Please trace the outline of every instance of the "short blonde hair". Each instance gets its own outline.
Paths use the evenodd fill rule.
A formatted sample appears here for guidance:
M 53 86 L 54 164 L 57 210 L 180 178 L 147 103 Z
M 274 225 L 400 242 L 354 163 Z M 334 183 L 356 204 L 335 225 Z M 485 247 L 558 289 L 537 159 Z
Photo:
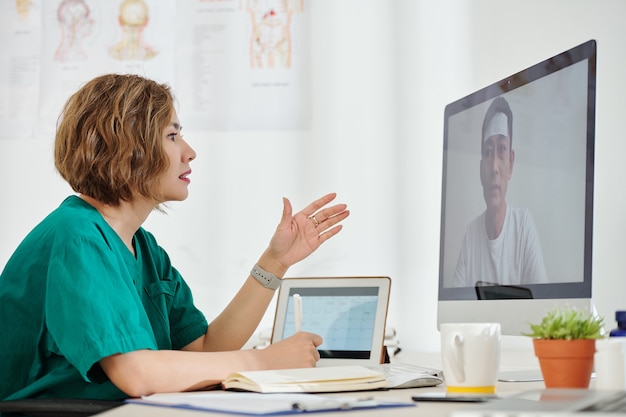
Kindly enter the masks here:
M 169 123 L 174 107 L 174 99 L 169 86 L 135 75 L 108 74 L 100 76 L 88 82 L 68 99 L 58 120 L 54 149 L 55 165 L 60 174 L 76 192 L 92 197 L 106 204 L 117 206 L 123 201 L 132 201 L 137 194 L 150 199 L 159 200 L 157 185 L 161 175 L 168 167 L 168 160 L 162 145 L 162 133 Z

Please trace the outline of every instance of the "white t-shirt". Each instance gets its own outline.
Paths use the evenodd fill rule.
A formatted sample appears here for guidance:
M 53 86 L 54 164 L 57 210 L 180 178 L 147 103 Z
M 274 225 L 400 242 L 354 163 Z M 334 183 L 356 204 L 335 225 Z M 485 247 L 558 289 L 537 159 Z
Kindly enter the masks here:
M 513 285 L 543 283 L 548 282 L 539 239 L 533 219 L 528 209 L 507 207 L 503 228 L 499 236 L 493 240 L 489 240 L 486 230 L 484 212 L 468 225 L 463 241 L 457 264 L 454 283 L 454 287 L 473 287 L 478 280 L 503 285 Z

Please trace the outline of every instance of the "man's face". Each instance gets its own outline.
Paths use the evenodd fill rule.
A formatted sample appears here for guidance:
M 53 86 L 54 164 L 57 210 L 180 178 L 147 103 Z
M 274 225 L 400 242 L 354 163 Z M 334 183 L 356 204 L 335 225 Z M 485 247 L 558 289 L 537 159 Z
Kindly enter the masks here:
M 495 210 L 504 207 L 508 183 L 512 174 L 514 162 L 514 152 L 511 148 L 511 143 L 508 136 L 496 134 L 491 136 L 484 141 L 483 146 L 480 168 L 481 183 L 483 188 L 483 194 L 488 209 Z

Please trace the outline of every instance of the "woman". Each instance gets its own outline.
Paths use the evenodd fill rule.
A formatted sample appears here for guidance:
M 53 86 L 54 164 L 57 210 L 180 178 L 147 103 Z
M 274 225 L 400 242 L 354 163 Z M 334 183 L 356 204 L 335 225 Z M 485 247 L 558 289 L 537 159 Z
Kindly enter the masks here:
M 4 321 L 0 342 L 0 399 L 55 397 L 118 399 L 155 393 L 201 389 L 216 384 L 233 371 L 314 366 L 320 357 L 315 347 L 323 343 L 319 335 L 302 332 L 262 350 L 240 350 L 257 327 L 288 267 L 305 258 L 342 229 L 339 223 L 349 215 L 345 204 L 327 206 L 336 196 L 329 193 L 293 216 L 290 202 L 285 198 L 282 218 L 268 246 L 233 300 L 209 326 L 203 314 L 194 306 L 190 289 L 151 234 L 141 227 L 149 214 L 163 202 L 184 200 L 188 194 L 190 164 L 197 156 L 181 135 L 181 128 L 168 87 L 139 76 L 110 74 L 94 78 L 73 95 L 65 105 L 57 129 L 54 152 L 56 169 L 78 194 L 69 197 L 25 238 L 8 262 L 0 278 L 0 315 Z M 218 286 L 223 277 L 209 276 Z

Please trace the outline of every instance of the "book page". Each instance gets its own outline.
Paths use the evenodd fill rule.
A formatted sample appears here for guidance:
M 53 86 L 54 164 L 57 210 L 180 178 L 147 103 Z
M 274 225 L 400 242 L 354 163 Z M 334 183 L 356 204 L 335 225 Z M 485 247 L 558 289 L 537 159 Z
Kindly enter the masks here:
M 233 374 L 226 379 L 225 382 L 237 379 L 245 379 L 253 381 L 259 385 L 266 385 L 292 383 L 322 383 L 356 380 L 354 379 L 375 380 L 384 379 L 384 376 L 378 372 L 362 366 L 339 366 L 335 367 L 309 368 L 241 372 Z
M 339 366 L 335 367 L 309 368 L 278 370 L 241 372 L 232 374 L 222 383 L 223 389 L 241 389 L 250 391 L 267 393 L 272 392 L 304 392 L 308 393 L 321 392 L 336 392 L 378 389 L 387 386 L 387 382 L 383 374 L 361 366 Z

